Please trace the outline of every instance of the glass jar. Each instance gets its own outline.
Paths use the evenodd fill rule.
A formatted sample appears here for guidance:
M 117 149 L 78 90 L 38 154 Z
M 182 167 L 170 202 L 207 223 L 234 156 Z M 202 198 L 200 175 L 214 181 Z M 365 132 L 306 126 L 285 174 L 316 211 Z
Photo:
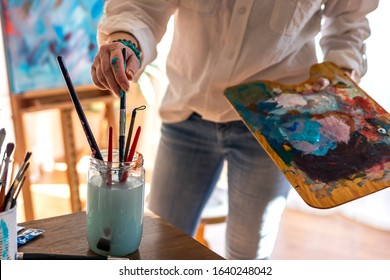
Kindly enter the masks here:
M 136 153 L 132 162 L 119 162 L 118 150 L 113 150 L 113 162 L 104 161 L 91 157 L 89 165 L 87 183 L 87 238 L 90 249 L 97 254 L 108 256 L 125 256 L 137 250 L 140 244 L 143 230 L 144 204 L 145 172 L 143 165 L 143 157 L 141 153 Z M 107 160 L 107 151 L 102 151 L 103 158 Z

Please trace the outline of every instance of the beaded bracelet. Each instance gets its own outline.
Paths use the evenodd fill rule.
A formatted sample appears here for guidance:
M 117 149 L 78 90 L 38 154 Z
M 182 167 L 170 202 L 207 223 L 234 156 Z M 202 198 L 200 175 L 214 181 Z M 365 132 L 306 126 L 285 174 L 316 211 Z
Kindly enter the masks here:
M 117 42 L 121 43 L 132 50 L 136 56 L 140 63 L 140 68 L 142 64 L 141 56 L 141 53 L 139 49 L 138 49 L 134 43 L 128 40 L 122 39 L 118 39 L 111 42 Z

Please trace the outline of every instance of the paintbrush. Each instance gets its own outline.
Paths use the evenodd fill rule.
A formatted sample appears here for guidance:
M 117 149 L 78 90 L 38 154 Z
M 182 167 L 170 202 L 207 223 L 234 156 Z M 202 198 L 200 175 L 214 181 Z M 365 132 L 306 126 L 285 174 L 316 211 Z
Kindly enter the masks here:
M 136 148 L 140 134 L 141 130 L 141 126 L 138 126 L 137 130 L 135 134 L 133 142 L 131 146 L 129 154 L 127 160 L 127 162 L 132 162 L 133 160 L 134 155 L 136 150 Z
M 109 169 L 111 171 L 113 156 L 112 138 L 113 129 L 110 125 L 109 129 L 108 142 L 107 160 Z M 110 186 L 112 183 L 112 176 L 111 172 L 108 172 L 108 185 Z
M 123 162 L 125 158 L 124 150 L 125 146 L 126 123 L 126 92 L 122 89 L 120 89 L 120 106 L 119 127 L 119 162 Z M 124 64 L 124 68 L 126 72 L 126 48 L 122 48 L 122 53 Z
M 136 148 L 140 134 L 141 130 L 141 126 L 138 126 L 138 127 L 135 134 L 133 142 L 131 146 L 131 148 L 128 156 L 126 162 L 132 162 L 133 160 L 134 155 L 136 150 Z M 128 172 L 125 172 L 121 178 L 121 181 L 122 183 L 126 181 L 128 174 Z
M 65 81 L 70 95 L 75 108 L 86 136 L 88 142 L 91 150 L 96 159 L 103 160 L 103 159 L 98 146 L 83 110 L 80 101 L 74 88 L 68 72 L 62 57 L 58 55 L 57 60 Z
M 4 128 L 3 127 L 0 131 L 0 153 L 1 155 L 1 151 L 4 140 L 5 140 L 6 132 Z
M 5 129 L 3 127 L 0 131 L 0 155 L 1 153 L 2 146 L 3 144 L 5 139 L 6 133 Z M 2 182 L 1 173 L 2 167 L 5 155 L 5 152 L 2 161 L 0 163 L 0 195 L 4 187 L 4 193 L 6 188 L 5 183 L 3 186 L 3 180 Z
M 20 182 L 17 188 L 14 196 L 12 200 L 10 208 L 13 208 L 16 204 L 17 199 L 22 188 L 25 180 L 26 178 L 26 176 L 24 176 Z
M 5 205 L 5 208 L 7 208 L 7 204 L 10 203 L 12 203 L 12 201 L 14 194 L 17 190 L 16 191 L 17 188 L 20 184 L 22 179 L 23 179 L 27 169 L 28 169 L 30 163 L 28 161 L 30 158 L 32 154 L 32 152 L 27 152 L 24 159 L 22 164 L 17 173 L 7 193 L 4 201 Z
M 14 143 L 8 143 L 6 147 L 6 150 L 3 157 L 2 171 L 1 176 L 2 181 L 4 185 L 6 185 L 8 172 L 8 167 L 11 160 L 10 159 L 12 153 L 14 149 Z
M 3 158 L 1 162 L 0 163 L 0 181 L 1 179 L 1 173 L 4 161 L 5 161 L 6 153 L 4 153 L 3 156 Z M 1 145 L 4 141 L 4 139 L 3 139 Z
M 17 185 L 22 178 L 27 168 L 26 165 L 28 165 L 28 162 L 32 154 L 32 152 L 27 152 L 21 166 L 18 171 L 11 185 L 10 190 L 17 186 Z
M 3 211 L 6 211 L 10 209 L 13 203 L 15 194 L 18 190 L 18 188 L 21 188 L 24 182 L 25 178 L 25 174 L 30 164 L 31 163 L 27 162 L 26 165 L 24 161 L 15 178 L 6 195 L 4 202 Z
M 106 256 L 96 256 L 98 255 L 93 256 L 73 255 L 63 254 L 59 254 L 37 253 L 32 253 L 18 252 L 16 258 L 18 260 L 129 260 L 129 258 L 125 258 Z
M 8 167 L 11 160 L 10 159 L 12 153 L 14 149 L 14 143 L 8 143 L 6 147 L 6 149 L 5 153 L 6 157 L 4 160 L 4 164 L 3 169 L 1 175 L 1 180 L 3 185 L 0 192 L 0 207 L 1 211 L 4 207 L 5 203 L 5 191 L 7 183 Z
M 144 105 L 138 107 L 133 109 L 131 119 L 129 128 L 126 143 L 125 154 L 124 158 L 127 159 L 129 151 L 131 139 L 132 137 L 132 133 L 135 121 L 137 111 L 139 110 L 143 110 L 147 107 Z
M 108 150 L 107 161 L 110 163 L 112 163 L 113 157 L 112 159 L 113 155 L 112 139 L 113 129 L 111 125 L 109 128 L 108 145 Z

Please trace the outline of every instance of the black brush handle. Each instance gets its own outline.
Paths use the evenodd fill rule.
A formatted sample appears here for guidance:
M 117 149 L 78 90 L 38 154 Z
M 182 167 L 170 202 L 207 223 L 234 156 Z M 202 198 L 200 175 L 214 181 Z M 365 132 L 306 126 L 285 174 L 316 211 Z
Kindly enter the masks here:
M 98 147 L 98 146 L 83 110 L 81 104 L 74 88 L 68 72 L 62 57 L 58 55 L 57 60 L 67 86 L 70 95 L 73 103 L 78 115 L 84 131 L 88 142 L 92 152 L 98 160 L 103 160 L 103 158 Z
M 28 253 L 18 252 L 17 255 L 17 259 L 20 260 L 102 260 L 119 259 L 128 260 L 128 258 L 119 258 L 103 256 L 89 256 L 77 255 L 59 254 L 37 253 Z

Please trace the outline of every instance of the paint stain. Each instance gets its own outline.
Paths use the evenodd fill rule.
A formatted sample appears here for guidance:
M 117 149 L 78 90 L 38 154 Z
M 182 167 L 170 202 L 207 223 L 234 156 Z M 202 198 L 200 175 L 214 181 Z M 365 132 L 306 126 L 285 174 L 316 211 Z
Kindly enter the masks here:
M 389 147 L 383 143 L 375 144 L 370 143 L 366 138 L 358 143 L 356 142 L 358 135 L 354 134 L 348 143 L 339 143 L 336 149 L 330 150 L 325 155 L 319 156 L 312 154 L 295 154 L 293 158 L 294 163 L 312 179 L 327 183 L 345 178 L 352 178 L 354 174 L 358 173 L 376 166 L 384 164 L 387 160 L 382 156 L 386 154 L 389 155 Z
M 118 58 L 114 57 L 113 59 L 112 57 L 111 64 L 114 68 L 114 72 L 117 73 L 118 73 L 119 68 L 117 64 Z
M 9 230 L 5 221 L 1 219 L 0 224 L 0 232 L 1 236 L 0 236 L 2 244 L 2 259 L 5 260 L 9 259 Z

